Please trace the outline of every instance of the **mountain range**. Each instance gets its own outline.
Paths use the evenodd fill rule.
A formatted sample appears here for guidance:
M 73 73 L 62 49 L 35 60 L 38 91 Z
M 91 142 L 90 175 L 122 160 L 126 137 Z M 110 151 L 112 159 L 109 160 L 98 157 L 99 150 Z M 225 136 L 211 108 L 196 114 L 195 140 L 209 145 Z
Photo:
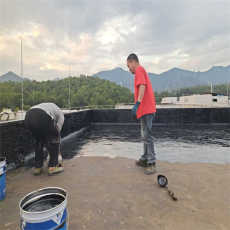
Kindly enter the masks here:
M 198 72 L 190 71 L 178 68 L 174 68 L 160 74 L 148 73 L 153 86 L 154 90 L 159 92 L 162 91 L 173 90 L 181 88 L 190 87 L 199 85 L 216 84 L 230 83 L 230 65 L 225 67 L 221 66 L 215 66 L 211 68 L 207 71 L 202 72 Z M 93 76 L 97 77 L 111 81 L 129 88 L 133 90 L 133 76 L 130 72 L 126 71 L 121 68 L 116 68 L 111 70 L 99 72 Z
M 1 76 L 0 77 L 0 82 L 6 82 L 10 81 L 17 82 L 22 82 L 23 80 L 23 78 L 22 78 L 13 72 L 11 71 L 7 72 L 9 73 L 4 74 Z
M 196 72 L 182 69 L 178 68 L 173 68 L 167 71 L 160 74 L 148 73 L 153 86 L 154 90 L 159 92 L 164 91 L 169 91 L 181 88 L 196 86 L 201 85 L 207 85 L 212 83 L 213 85 L 218 84 L 230 83 L 230 65 L 228 66 L 214 66 L 206 71 L 200 72 Z M 133 92 L 133 75 L 129 72 L 121 68 L 113 68 L 115 69 L 104 71 L 99 72 L 92 77 L 97 77 L 114 82 L 125 87 L 130 88 Z M 22 82 L 23 79 L 11 71 L 1 76 L 0 77 L 0 82 L 14 81 L 15 82 Z

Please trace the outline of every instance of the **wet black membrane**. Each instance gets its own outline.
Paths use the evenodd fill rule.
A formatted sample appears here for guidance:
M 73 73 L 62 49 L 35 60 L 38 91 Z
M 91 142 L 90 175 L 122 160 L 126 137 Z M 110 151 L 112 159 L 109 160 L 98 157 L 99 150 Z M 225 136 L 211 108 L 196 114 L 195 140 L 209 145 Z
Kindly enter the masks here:
M 205 125 L 199 126 L 200 125 L 193 126 L 188 125 L 184 126 L 153 126 L 153 134 L 156 142 L 166 142 L 171 141 L 181 143 L 185 143 L 203 145 L 215 145 L 223 147 L 230 147 L 230 126 L 226 125 Z M 140 127 L 137 125 L 99 125 L 94 126 L 81 137 L 71 139 L 66 143 L 62 145 L 62 153 L 64 159 L 69 159 L 73 157 L 78 154 L 84 145 L 90 142 L 98 143 L 102 140 L 107 140 L 115 142 L 141 142 Z
M 211 144 L 220 145 L 226 147 L 230 147 L 230 126 L 153 126 L 153 132 L 154 138 L 159 141 L 169 140 L 178 141 L 186 143 L 207 144 Z M 92 129 L 88 138 L 92 140 L 99 140 L 102 138 L 115 141 L 134 142 L 141 141 L 140 132 L 140 126 L 105 126 L 103 127 L 95 127 Z

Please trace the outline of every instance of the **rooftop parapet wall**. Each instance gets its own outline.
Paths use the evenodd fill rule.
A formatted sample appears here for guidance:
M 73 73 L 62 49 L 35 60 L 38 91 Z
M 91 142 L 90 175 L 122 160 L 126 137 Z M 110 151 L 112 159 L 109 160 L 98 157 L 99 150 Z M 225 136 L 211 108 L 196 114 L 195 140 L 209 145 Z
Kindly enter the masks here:
M 0 156 L 7 156 L 7 163 L 15 163 L 16 165 L 20 165 L 23 163 L 25 156 L 33 151 L 33 146 L 34 140 L 31 134 L 24 126 L 24 121 L 12 121 L 10 122 L 6 122 L 0 123 Z M 69 135 L 69 134 L 79 130 L 82 128 L 90 125 L 91 119 L 92 111 L 88 110 L 89 111 L 84 111 L 65 114 L 65 122 L 62 131 L 62 137 Z
M 156 118 L 156 123 L 165 123 L 186 124 L 217 124 L 230 123 L 230 108 L 180 108 L 175 109 L 159 109 L 158 110 Z
M 157 109 L 156 118 L 154 124 L 173 124 L 177 125 L 190 124 L 209 124 L 213 123 L 215 124 L 230 123 L 230 108 L 163 108 Z M 135 123 L 136 121 L 132 119 L 131 115 L 130 110 L 126 109 L 116 109 L 112 110 L 93 110 L 92 119 L 92 123 Z
M 185 108 L 187 109 L 177 108 L 170 109 L 158 109 L 157 111 L 155 125 L 166 125 L 171 124 L 176 125 L 193 124 L 191 125 L 202 124 L 226 124 L 230 123 L 230 108 Z M 8 163 L 14 163 L 17 165 L 21 165 L 27 155 L 33 151 L 33 145 L 34 141 L 29 131 L 25 129 L 23 121 L 13 121 L 9 122 L 0 123 L 0 155 L 6 155 Z M 129 123 L 136 124 L 136 121 L 132 119 L 130 110 L 126 109 L 108 109 L 104 110 L 89 110 L 65 114 L 65 121 L 62 132 L 62 138 L 72 133 L 90 125 L 92 123 L 114 123 L 125 124 Z

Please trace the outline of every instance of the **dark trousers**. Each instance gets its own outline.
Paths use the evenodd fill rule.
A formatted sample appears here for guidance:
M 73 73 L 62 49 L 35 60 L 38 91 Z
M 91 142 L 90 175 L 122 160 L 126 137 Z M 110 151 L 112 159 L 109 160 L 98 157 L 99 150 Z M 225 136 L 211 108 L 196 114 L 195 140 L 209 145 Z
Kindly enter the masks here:
M 43 165 L 44 157 L 44 153 L 43 149 L 45 145 L 49 153 L 50 157 L 48 167 L 54 167 L 58 165 L 58 155 L 60 152 L 60 133 L 57 128 L 56 123 L 46 112 L 40 109 L 36 108 L 35 108 L 28 111 L 25 118 L 25 125 L 31 132 L 36 141 L 35 146 L 35 167 L 40 169 Z
M 153 119 L 155 118 L 155 114 L 147 114 L 140 118 L 141 126 L 141 134 L 144 144 L 144 153 L 141 157 L 141 160 L 146 160 L 148 164 L 150 164 L 155 163 L 156 159 L 156 156 L 154 146 L 154 141 L 153 137 L 152 128 Z

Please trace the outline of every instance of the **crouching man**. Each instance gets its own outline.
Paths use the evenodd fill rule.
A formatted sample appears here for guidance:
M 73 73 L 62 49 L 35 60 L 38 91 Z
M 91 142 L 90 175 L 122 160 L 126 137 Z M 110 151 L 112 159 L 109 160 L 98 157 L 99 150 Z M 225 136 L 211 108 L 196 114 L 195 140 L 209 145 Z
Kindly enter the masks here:
M 141 127 L 141 133 L 144 143 L 144 152 L 140 159 L 136 162 L 136 166 L 145 167 L 146 169 L 145 174 L 151 174 L 155 173 L 156 169 L 155 167 L 156 163 L 156 158 L 155 154 L 153 138 L 152 129 L 152 123 L 155 116 L 156 110 L 155 96 L 153 91 L 151 82 L 147 73 L 143 67 L 139 63 L 138 58 L 136 54 L 130 54 L 127 59 L 127 65 L 131 73 L 135 75 L 134 85 L 135 87 L 135 104 L 132 110 L 132 114 L 135 119 L 140 119 Z
M 25 121 L 25 125 L 31 132 L 36 141 L 35 146 L 35 162 L 34 175 L 40 175 L 42 172 L 44 157 L 43 147 L 45 146 L 49 153 L 50 159 L 48 165 L 48 174 L 51 175 L 55 174 L 60 173 L 64 170 L 63 166 L 58 161 L 58 157 L 60 153 L 61 130 L 64 122 L 64 114 L 58 106 L 53 103 L 42 103 L 32 107 L 26 114 Z

